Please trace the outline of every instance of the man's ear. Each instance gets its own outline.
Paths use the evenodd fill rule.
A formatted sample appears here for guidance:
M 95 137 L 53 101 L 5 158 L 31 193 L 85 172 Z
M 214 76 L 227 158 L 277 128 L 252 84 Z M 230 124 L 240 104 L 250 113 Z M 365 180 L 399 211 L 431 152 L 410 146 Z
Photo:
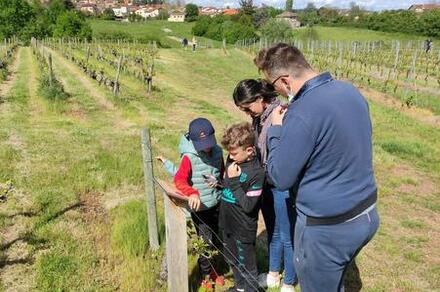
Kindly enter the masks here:
M 246 148 L 246 153 L 250 156 L 251 156 L 256 154 L 256 150 L 254 146 L 251 146 Z
M 288 90 L 291 90 L 291 83 L 292 79 L 290 75 L 286 77 L 281 77 L 281 82 L 285 85 Z

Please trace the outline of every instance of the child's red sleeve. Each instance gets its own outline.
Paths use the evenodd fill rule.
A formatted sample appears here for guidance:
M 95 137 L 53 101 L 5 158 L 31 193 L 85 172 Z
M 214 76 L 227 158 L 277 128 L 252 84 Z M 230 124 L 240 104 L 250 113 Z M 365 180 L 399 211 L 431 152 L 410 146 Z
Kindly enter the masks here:
M 183 195 L 188 196 L 195 195 L 199 195 L 199 194 L 198 190 L 194 189 L 190 184 L 192 172 L 192 168 L 190 160 L 185 154 L 182 158 L 179 168 L 174 178 L 174 183 L 176 187 Z

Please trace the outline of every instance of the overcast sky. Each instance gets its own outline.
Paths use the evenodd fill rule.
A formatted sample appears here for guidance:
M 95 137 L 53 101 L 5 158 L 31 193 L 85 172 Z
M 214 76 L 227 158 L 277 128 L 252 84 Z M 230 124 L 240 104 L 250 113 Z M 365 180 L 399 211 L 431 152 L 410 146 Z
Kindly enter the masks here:
M 294 4 L 295 8 L 304 8 L 309 2 L 313 2 L 318 8 L 325 5 L 329 5 L 342 8 L 348 8 L 351 1 L 356 3 L 360 6 L 366 9 L 371 10 L 400 9 L 407 9 L 412 4 L 435 3 L 436 1 L 440 4 L 440 0 L 392 0 L 359 0 L 355 1 L 351 0 L 294 0 Z M 185 3 L 194 3 L 203 6 L 209 6 L 224 7 L 228 6 L 233 7 L 237 7 L 239 2 L 238 0 L 186 0 Z M 256 5 L 263 3 L 271 6 L 280 7 L 284 7 L 286 1 L 282 0 L 253 0 Z

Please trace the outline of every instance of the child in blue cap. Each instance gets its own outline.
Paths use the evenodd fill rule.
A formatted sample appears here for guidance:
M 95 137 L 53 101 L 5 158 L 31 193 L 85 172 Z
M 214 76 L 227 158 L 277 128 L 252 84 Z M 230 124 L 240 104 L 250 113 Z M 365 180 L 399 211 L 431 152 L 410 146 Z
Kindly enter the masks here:
M 180 165 L 177 169 L 173 163 L 160 156 L 157 158 L 164 163 L 164 166 L 170 174 L 174 176 L 174 183 L 179 192 L 189 197 L 188 204 L 191 210 L 191 216 L 196 228 L 198 235 L 208 243 L 212 243 L 220 247 L 217 236 L 212 233 L 218 233 L 218 220 L 219 204 L 222 192 L 217 183 L 223 178 L 224 166 L 223 155 L 221 147 L 217 145 L 214 128 L 209 120 L 202 118 L 198 118 L 190 122 L 188 133 L 182 136 L 180 141 L 179 148 L 181 159 Z M 213 269 L 208 259 L 201 255 L 198 260 L 199 268 L 203 280 L 209 275 L 214 281 L 218 274 Z

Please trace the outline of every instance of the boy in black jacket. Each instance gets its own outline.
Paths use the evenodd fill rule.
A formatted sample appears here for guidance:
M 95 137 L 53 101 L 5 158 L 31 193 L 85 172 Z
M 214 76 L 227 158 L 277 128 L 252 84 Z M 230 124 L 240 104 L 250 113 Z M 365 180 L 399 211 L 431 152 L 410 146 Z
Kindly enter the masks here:
M 228 128 L 223 136 L 222 143 L 223 147 L 229 152 L 224 181 L 223 182 L 224 188 L 220 208 L 220 226 L 223 230 L 223 237 L 225 245 L 225 250 L 226 260 L 231 266 L 234 274 L 235 286 L 228 291 L 258 291 L 259 287 L 257 282 L 258 273 L 256 263 L 256 258 L 255 249 L 258 215 L 264 180 L 265 173 L 256 156 L 254 132 L 250 123 L 239 123 Z

